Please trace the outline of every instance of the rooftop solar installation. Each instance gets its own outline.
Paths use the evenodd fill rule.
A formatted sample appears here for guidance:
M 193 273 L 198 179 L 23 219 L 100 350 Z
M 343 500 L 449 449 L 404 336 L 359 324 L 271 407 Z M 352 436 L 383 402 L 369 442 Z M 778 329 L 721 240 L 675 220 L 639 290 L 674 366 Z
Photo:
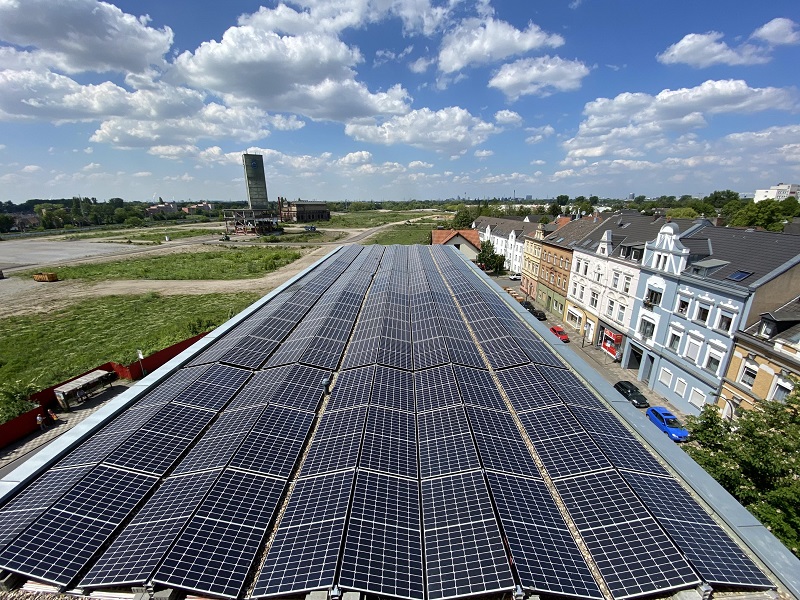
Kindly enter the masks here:
M 730 590 L 757 591 L 776 587 L 752 558 L 631 428 L 552 350 L 532 320 L 452 248 L 443 246 L 341 247 L 216 332 L 136 394 L 81 441 L 51 460 L 49 468 L 8 494 L 0 508 L 0 569 L 64 590 L 105 593 L 145 586 L 220 599 L 296 598 L 313 591 L 357 592 L 381 599 L 442 600 L 484 595 L 541 594 L 590 600 L 660 596 L 706 584 Z

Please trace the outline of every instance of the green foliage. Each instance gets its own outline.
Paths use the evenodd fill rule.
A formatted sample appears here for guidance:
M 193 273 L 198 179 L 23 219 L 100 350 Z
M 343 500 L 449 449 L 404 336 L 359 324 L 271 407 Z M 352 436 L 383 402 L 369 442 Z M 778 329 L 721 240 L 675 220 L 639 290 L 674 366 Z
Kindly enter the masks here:
M 736 213 L 730 221 L 730 226 L 745 227 L 761 227 L 767 230 L 774 231 L 782 231 L 785 217 L 782 213 L 780 203 L 775 200 L 770 199 L 755 203 L 750 203 Z
M 276 270 L 300 258 L 301 254 L 297 251 L 283 248 L 239 247 L 230 248 L 227 247 L 204 252 L 186 252 L 164 256 L 115 261 L 66 267 L 43 267 L 36 271 L 53 271 L 58 273 L 60 279 L 81 279 L 91 281 L 98 281 L 114 279 L 195 280 L 228 280 L 259 277 Z M 32 271 L 19 274 L 24 277 L 32 276 Z
M 690 219 L 697 217 L 698 213 L 694 209 L 690 207 L 685 207 L 681 208 L 672 208 L 667 210 L 667 216 L 671 218 Z
M 730 190 L 718 191 L 719 190 L 713 192 L 704 198 L 703 201 L 708 203 L 717 208 L 723 207 L 728 203 L 732 201 L 739 201 L 739 193 Z
M 370 238 L 366 243 L 371 244 L 392 245 L 396 244 L 403 245 L 412 245 L 416 244 L 425 245 L 429 245 L 431 240 L 431 225 L 412 223 L 406 223 L 404 224 L 385 229 Z
M 458 210 L 453 219 L 452 223 L 454 229 L 469 229 L 471 226 L 475 218 L 471 210 L 465 207 Z
M 29 400 L 30 396 L 38 390 L 34 383 L 23 383 L 22 380 L 17 380 L 12 383 L 4 383 L 0 388 L 0 423 L 4 423 L 39 406 Z
M 110 361 L 128 364 L 136 360 L 138 348 L 147 355 L 217 326 L 257 300 L 261 294 L 253 293 L 160 296 L 157 292 L 139 295 L 102 297 L 84 301 L 41 315 L 22 316 L 0 319 L 0 381 L 35 381 L 40 390 Z
M 771 400 L 761 402 L 755 410 L 744 411 L 733 424 L 723 421 L 716 407 L 706 406 L 698 417 L 687 417 L 687 425 L 692 434 L 694 442 L 686 448 L 689 455 L 780 539 L 796 556 L 800 557 L 800 496 L 800 386 L 796 382 L 794 390 L 784 401 Z

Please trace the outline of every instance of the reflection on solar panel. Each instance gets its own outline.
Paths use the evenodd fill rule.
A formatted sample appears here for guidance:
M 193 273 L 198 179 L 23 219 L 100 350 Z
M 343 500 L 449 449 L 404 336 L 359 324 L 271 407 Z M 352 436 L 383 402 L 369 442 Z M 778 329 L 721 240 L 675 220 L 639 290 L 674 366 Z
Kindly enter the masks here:
M 312 590 L 360 591 L 385 599 L 434 600 L 503 593 L 521 587 L 523 592 L 595 600 L 608 591 L 615 598 L 660 595 L 704 581 L 742 590 L 763 590 L 772 584 L 596 394 L 560 361 L 517 310 L 505 302 L 456 251 L 443 247 L 389 247 L 341 247 L 296 281 L 263 301 L 194 356 L 138 398 L 0 508 L 0 568 L 68 588 L 79 583 L 87 591 L 149 584 L 220 598 L 298 597 Z

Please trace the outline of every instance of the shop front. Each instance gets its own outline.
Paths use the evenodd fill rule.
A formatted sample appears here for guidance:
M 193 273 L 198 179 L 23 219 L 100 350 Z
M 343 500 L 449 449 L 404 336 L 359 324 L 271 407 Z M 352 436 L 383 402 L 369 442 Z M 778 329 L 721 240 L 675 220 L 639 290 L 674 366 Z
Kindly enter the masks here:
M 600 346 L 604 352 L 605 352 L 617 362 L 621 359 L 623 349 L 622 346 L 624 338 L 622 334 L 604 325 L 601 325 L 600 342 Z

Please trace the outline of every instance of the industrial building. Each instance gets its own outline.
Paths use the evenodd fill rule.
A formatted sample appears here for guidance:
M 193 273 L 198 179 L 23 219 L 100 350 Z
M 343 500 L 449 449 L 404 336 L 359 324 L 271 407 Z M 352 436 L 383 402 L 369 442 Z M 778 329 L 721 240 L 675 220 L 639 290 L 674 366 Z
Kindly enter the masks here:
M 0 482 L 0 568 L 6 587 L 25 585 L 100 598 L 171 596 L 246 599 L 329 597 L 434 600 L 471 597 L 620 599 L 654 597 L 710 598 L 717 591 L 732 599 L 772 593 L 800 596 L 800 562 L 661 432 L 452 246 L 341 246 L 131 388 Z

